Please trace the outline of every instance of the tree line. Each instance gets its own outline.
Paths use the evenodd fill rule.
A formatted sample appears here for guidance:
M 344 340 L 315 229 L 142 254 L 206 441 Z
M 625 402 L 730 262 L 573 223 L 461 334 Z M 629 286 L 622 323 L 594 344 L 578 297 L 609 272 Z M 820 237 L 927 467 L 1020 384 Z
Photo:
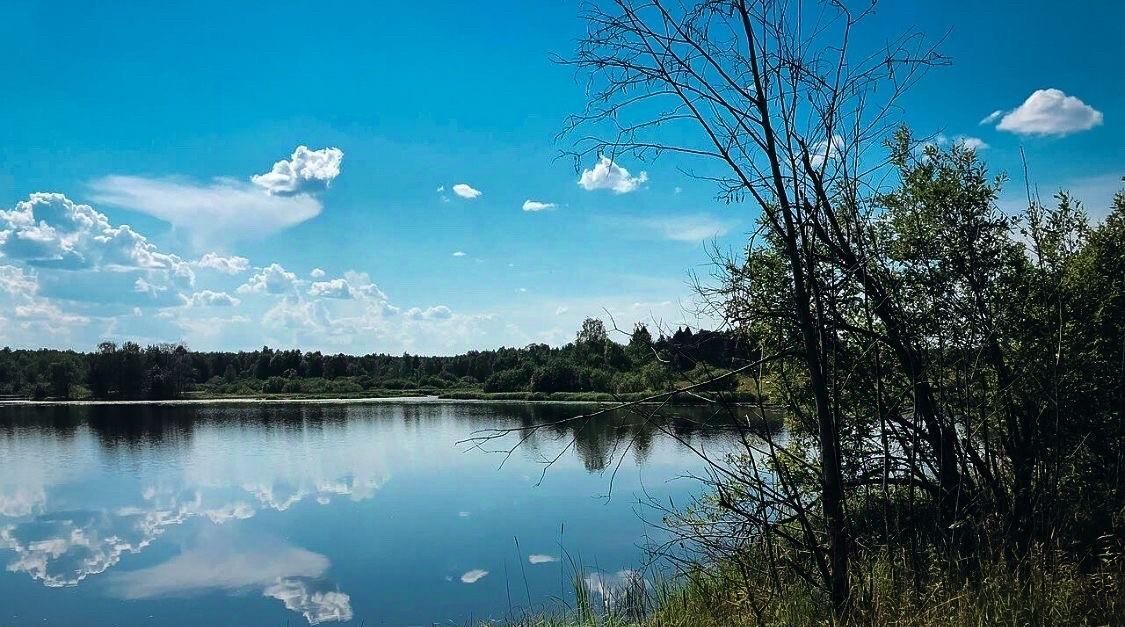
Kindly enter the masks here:
M 666 389 L 679 380 L 710 376 L 709 370 L 737 368 L 751 353 L 748 339 L 731 332 L 680 328 L 654 338 L 646 325 L 637 324 L 624 345 L 611 339 L 602 320 L 586 319 L 573 342 L 557 348 L 544 344 L 476 351 L 451 356 L 323 354 L 319 351 L 269 348 L 243 352 L 193 351 L 180 344 L 159 344 L 143 347 L 133 342 L 103 342 L 90 352 L 0 349 L 0 395 L 25 398 L 162 399 L 178 399 L 195 392 L 235 394 L 280 393 L 358 393 L 374 390 L 477 390 L 485 392 L 580 392 L 631 393 Z

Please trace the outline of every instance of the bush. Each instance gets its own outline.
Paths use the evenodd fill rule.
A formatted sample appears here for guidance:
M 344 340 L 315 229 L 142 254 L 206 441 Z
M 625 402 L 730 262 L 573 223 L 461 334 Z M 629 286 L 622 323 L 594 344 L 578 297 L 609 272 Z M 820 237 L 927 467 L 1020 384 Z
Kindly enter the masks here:
M 648 390 L 643 377 L 641 375 L 633 373 L 629 373 L 621 375 L 617 378 L 616 391 L 619 394 L 639 393 Z
M 601 369 L 586 368 L 580 372 L 579 383 L 579 391 L 612 392 L 615 388 L 613 374 Z
M 383 380 L 380 385 L 381 389 L 395 390 L 410 389 L 415 388 L 417 384 L 413 381 L 401 378 L 394 378 Z
M 555 360 L 535 370 L 531 378 L 530 385 L 532 391 L 537 392 L 579 391 L 579 372 L 572 364 L 559 360 Z
M 530 376 L 523 369 L 517 370 L 506 370 L 493 373 L 485 382 L 483 388 L 483 392 L 507 392 L 526 391 L 530 383 Z
M 262 393 L 280 393 L 284 391 L 287 380 L 281 377 L 274 376 L 267 379 L 262 385 Z
M 291 379 L 285 383 L 283 388 L 283 392 L 288 393 L 303 393 L 303 384 L 302 380 L 298 379 Z

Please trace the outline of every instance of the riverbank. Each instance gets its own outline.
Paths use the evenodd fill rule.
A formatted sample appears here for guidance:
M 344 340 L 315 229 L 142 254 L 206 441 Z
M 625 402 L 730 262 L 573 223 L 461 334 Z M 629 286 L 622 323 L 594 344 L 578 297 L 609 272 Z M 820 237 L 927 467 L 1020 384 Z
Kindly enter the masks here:
M 100 405 L 151 404 L 175 405 L 184 404 L 259 403 L 345 403 L 402 402 L 498 402 L 600 404 L 643 403 L 664 403 L 666 393 L 646 392 L 615 394 L 592 392 L 564 392 L 548 393 L 526 392 L 502 392 L 492 393 L 475 390 L 451 390 L 418 389 L 414 390 L 370 390 L 354 394 L 304 394 L 282 393 L 234 394 L 190 393 L 179 399 L 159 399 L 129 400 L 78 398 L 67 399 L 55 398 L 36 400 L 20 398 L 0 399 L 0 405 Z M 719 399 L 713 395 L 675 393 L 667 403 L 674 405 L 702 405 Z M 729 393 L 722 396 L 722 401 L 746 404 L 756 403 L 756 396 L 746 393 Z
M 685 576 L 678 585 L 647 582 L 641 587 L 615 589 L 597 595 L 579 589 L 576 607 L 562 614 L 534 615 L 509 622 L 509 627 L 744 627 L 871 626 L 979 627 L 985 625 L 1036 626 L 1040 625 L 1105 626 L 1125 624 L 1125 596 L 1120 595 L 1125 574 L 1120 556 L 1107 556 L 1096 563 L 1078 565 L 1062 551 L 1036 550 L 1015 569 L 1005 562 L 986 559 L 972 565 L 949 563 L 933 554 L 920 566 L 923 572 L 915 573 L 905 567 L 906 555 L 877 554 L 856 556 L 853 586 L 857 593 L 844 620 L 833 616 L 824 592 L 797 578 L 787 578 L 780 587 L 769 581 L 763 563 L 752 558 L 737 567 L 724 568 L 712 565 Z

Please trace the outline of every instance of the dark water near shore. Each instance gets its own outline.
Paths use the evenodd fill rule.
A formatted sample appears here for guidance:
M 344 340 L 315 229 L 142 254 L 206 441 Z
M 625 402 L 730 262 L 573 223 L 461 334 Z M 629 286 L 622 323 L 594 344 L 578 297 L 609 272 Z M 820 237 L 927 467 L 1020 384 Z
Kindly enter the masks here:
M 637 427 L 639 420 L 618 416 L 599 419 L 580 429 L 561 427 L 536 432 L 501 467 L 502 453 L 528 432 L 517 432 L 477 448 L 458 443 L 482 429 L 511 429 L 573 415 L 589 408 L 571 405 L 390 402 L 367 404 L 48 406 L 0 406 L 0 625 L 273 625 L 342 622 L 388 625 L 459 624 L 503 616 L 574 600 L 572 563 L 582 563 L 595 589 L 644 564 L 646 536 L 660 535 L 645 519 L 660 520 L 642 501 L 685 503 L 700 486 L 682 475 L 703 472 L 701 461 L 684 443 L 719 451 L 724 443 L 698 431 L 699 410 L 681 409 L 666 423 Z M 559 458 L 544 474 L 544 460 Z

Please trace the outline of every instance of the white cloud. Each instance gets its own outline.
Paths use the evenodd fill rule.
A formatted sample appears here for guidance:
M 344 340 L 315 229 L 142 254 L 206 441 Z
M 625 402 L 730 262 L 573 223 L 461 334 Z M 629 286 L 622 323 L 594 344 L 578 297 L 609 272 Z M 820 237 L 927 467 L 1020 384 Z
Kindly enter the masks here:
M 810 164 L 815 168 L 819 168 L 824 164 L 826 160 L 838 158 L 845 148 L 844 139 L 841 135 L 833 135 L 831 140 L 823 140 L 814 145 L 809 155 Z
M 262 237 L 308 220 L 318 215 L 322 209 L 322 203 L 312 196 L 301 194 L 290 196 L 273 195 L 254 185 L 231 179 L 217 179 L 207 184 L 181 180 L 112 175 L 91 182 L 94 198 L 100 202 L 141 212 L 156 217 L 190 233 L 199 247 L 219 241 Z
M 47 297 L 87 303 L 145 304 L 166 306 L 179 304 L 178 293 L 193 288 L 196 278 L 191 264 L 176 255 L 163 252 L 145 237 L 127 225 L 115 225 L 103 214 L 88 205 L 76 203 L 58 193 L 34 193 L 10 210 L 0 212 L 0 256 L 14 263 L 9 268 L 36 268 L 34 276 L 23 270 L 9 270 L 4 276 L 4 291 L 10 292 L 18 282 L 23 292 L 17 311 L 31 344 L 42 344 L 44 340 L 34 334 L 47 325 L 85 325 L 91 320 L 88 316 L 65 312 L 56 304 L 48 301 Z M 48 330 L 52 335 L 67 331 L 60 326 Z M 27 289 L 33 282 L 36 288 L 33 292 Z
M 482 192 L 464 183 L 460 183 L 452 186 L 452 191 L 457 195 L 463 198 L 470 199 L 474 199 L 482 195 Z
M 288 271 L 276 262 L 268 266 L 260 269 L 258 273 L 250 277 L 247 282 L 237 288 L 238 293 L 246 294 L 251 293 L 282 294 L 288 293 L 294 290 L 299 281 L 294 273 Z
M 249 267 L 249 261 L 246 257 L 235 256 L 225 257 L 213 252 L 209 252 L 193 263 L 197 267 L 211 269 L 229 275 L 235 275 L 246 271 Z
M 413 320 L 447 320 L 453 317 L 452 311 L 447 306 L 439 305 L 424 310 L 416 307 L 410 309 L 405 312 L 406 317 Z
M 224 307 L 237 306 L 241 301 L 237 298 L 230 295 L 225 292 L 218 292 L 210 290 L 203 290 L 198 292 L 193 293 L 190 297 L 184 296 L 183 298 L 185 306 L 198 307 Z
M 956 136 L 954 142 L 969 150 L 979 152 L 988 148 L 989 146 L 985 141 L 979 138 L 970 136 Z
M 21 267 L 7 265 L 5 266 L 0 266 L 0 291 L 3 291 L 12 296 L 20 297 L 29 299 L 35 296 L 38 290 L 38 284 L 34 275 L 27 274 Z
M 1024 135 L 1063 135 L 1091 129 L 1102 124 L 1104 119 L 1103 114 L 1074 96 L 1070 96 L 1057 88 L 1035 90 L 1019 107 L 1004 114 L 996 128 L 1002 130 Z M 982 122 L 990 122 L 994 115 L 985 118 Z
M 537 212 L 557 208 L 555 203 L 537 201 L 529 199 L 522 204 L 522 210 L 526 212 Z
M 311 150 L 302 144 L 296 148 L 289 160 L 282 160 L 275 163 L 270 172 L 252 176 L 251 181 L 271 194 L 283 196 L 321 191 L 328 188 L 332 180 L 339 176 L 343 153 L 340 149 L 332 147 L 318 150 Z
M 78 325 L 84 325 L 90 323 L 90 317 L 65 313 L 56 305 L 45 300 L 41 300 L 27 305 L 17 305 L 14 309 L 15 316 L 20 319 L 24 319 L 34 323 L 43 324 L 42 330 L 53 332 L 60 330 L 65 326 Z
M 464 257 L 468 254 L 462 251 L 455 251 L 452 255 L 452 256 L 457 257 Z
M 326 272 L 322 269 L 318 267 L 311 270 L 309 274 L 310 278 L 322 278 L 326 276 Z
M 14 332 L 21 331 L 29 334 L 35 343 L 42 344 L 44 337 L 69 334 L 72 327 L 86 326 L 91 321 L 88 317 L 64 312 L 55 304 L 40 296 L 38 279 L 36 275 L 27 273 L 22 267 L 6 265 L 0 267 L 0 313 L 8 315 L 0 315 L 0 339 L 6 342 L 12 342 Z M 11 315 L 15 320 L 9 319 Z
M 349 290 L 347 282 L 341 278 L 338 278 L 327 281 L 317 282 L 312 283 L 308 290 L 308 294 L 315 297 L 336 298 L 350 298 L 351 294 Z
M 600 156 L 598 162 L 592 169 L 584 170 L 581 175 L 577 185 L 588 191 L 607 189 L 619 194 L 629 193 L 634 191 L 649 180 L 647 172 L 643 171 L 633 178 L 629 171 L 613 162 L 609 157 Z
M 127 225 L 113 226 L 106 216 L 88 205 L 75 203 L 60 193 L 32 193 L 28 200 L 19 202 L 11 211 L 0 211 L 0 254 L 29 265 L 67 270 L 101 269 L 118 270 L 142 269 L 149 270 L 164 270 L 193 278 L 189 265 L 177 256 L 163 253 L 143 236 Z
M 560 306 L 556 308 L 555 313 L 556 316 L 560 316 L 568 312 L 569 308 L 565 306 Z
M 382 300 L 386 299 L 385 295 L 372 283 L 367 274 L 350 272 L 342 278 L 337 278 L 325 281 L 312 282 L 307 292 L 310 296 L 317 297 L 343 299 L 372 297 Z
M 528 558 L 529 563 L 535 565 L 558 562 L 560 557 L 543 554 L 531 554 Z
M 722 236 L 730 232 L 733 224 L 706 214 L 671 216 L 640 220 L 638 224 L 664 239 L 683 242 L 695 243 Z
M 999 120 L 1004 114 L 1004 110 L 995 110 L 984 118 L 980 120 L 979 125 L 989 125 Z
M 489 574 L 488 571 L 480 569 L 473 569 L 463 574 L 460 578 L 462 583 L 471 584 L 475 583 Z

